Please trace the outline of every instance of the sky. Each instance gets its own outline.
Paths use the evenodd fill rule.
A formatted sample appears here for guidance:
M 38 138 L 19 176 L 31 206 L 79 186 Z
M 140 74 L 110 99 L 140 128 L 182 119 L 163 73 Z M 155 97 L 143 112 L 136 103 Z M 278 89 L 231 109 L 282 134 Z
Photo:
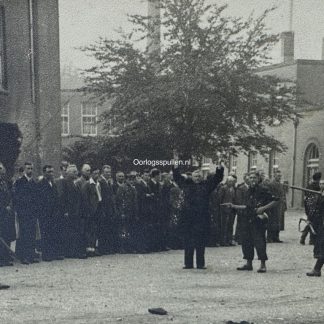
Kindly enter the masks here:
M 120 27 L 127 31 L 131 30 L 131 26 L 127 19 L 127 14 L 147 14 L 147 1 L 143 0 L 59 0 L 60 26 L 60 37 L 61 67 L 71 66 L 76 69 L 83 69 L 92 65 L 93 61 L 77 48 L 94 43 L 100 36 L 113 39 L 119 36 L 116 30 Z M 294 0 L 293 13 L 293 30 L 295 33 L 295 59 L 321 59 L 322 45 L 322 39 L 324 35 L 324 0 Z M 220 4 L 228 4 L 226 11 L 227 15 L 247 18 L 253 11 L 256 17 L 261 14 L 265 9 L 274 5 L 278 8 L 268 16 L 266 22 L 268 27 L 271 32 L 276 33 L 289 30 L 289 16 L 290 0 L 205 0 L 211 3 Z M 279 45 L 272 51 L 273 62 L 280 62 L 280 47 Z

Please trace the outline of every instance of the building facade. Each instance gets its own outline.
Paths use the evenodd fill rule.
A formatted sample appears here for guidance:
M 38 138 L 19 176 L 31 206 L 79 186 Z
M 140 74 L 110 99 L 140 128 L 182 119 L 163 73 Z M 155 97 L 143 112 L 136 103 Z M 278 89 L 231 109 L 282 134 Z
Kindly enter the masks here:
M 102 122 L 101 124 L 102 115 L 110 110 L 110 103 L 99 104 L 89 96 L 85 95 L 80 89 L 84 86 L 82 79 L 78 73 L 72 67 L 63 67 L 61 75 L 61 84 L 62 88 L 61 93 L 61 124 L 62 146 L 66 147 L 72 144 L 76 141 L 86 137 L 93 137 L 103 135 L 109 133 L 109 129 L 106 131 Z
M 21 152 L 18 163 L 22 163 L 27 160 L 33 162 L 37 172 L 41 172 L 41 166 L 46 163 L 58 166 L 61 158 L 61 128 L 60 75 L 59 40 L 59 27 L 58 0 L 0 0 L 0 106 L 1 110 L 0 123 L 17 123 L 23 137 Z
M 324 122 L 324 60 L 294 60 L 294 36 L 293 32 L 286 32 L 282 34 L 282 53 L 283 63 L 261 68 L 256 72 L 260 75 L 271 75 L 279 77 L 288 82 L 296 84 L 297 93 L 296 104 L 296 111 L 302 115 L 302 118 L 297 118 L 293 121 L 267 129 L 268 133 L 273 135 L 275 138 L 284 143 L 287 148 L 286 152 L 280 153 L 273 151 L 266 156 L 262 156 L 254 152 L 247 155 L 230 156 L 229 171 L 234 172 L 240 177 L 246 172 L 253 170 L 264 170 L 267 175 L 271 178 L 275 169 L 280 169 L 284 180 L 288 180 L 289 184 L 301 187 L 306 187 L 311 180 L 313 174 L 318 171 L 324 172 L 324 162 L 323 158 L 324 148 L 324 134 L 323 130 Z M 301 191 L 290 191 L 288 200 L 289 206 L 300 207 L 303 205 L 303 197 Z

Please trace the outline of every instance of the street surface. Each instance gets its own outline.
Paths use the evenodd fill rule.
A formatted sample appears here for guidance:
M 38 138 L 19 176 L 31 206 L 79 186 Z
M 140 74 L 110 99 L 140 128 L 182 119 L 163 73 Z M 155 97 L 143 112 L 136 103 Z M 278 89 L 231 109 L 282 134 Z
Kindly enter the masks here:
M 298 219 L 303 215 L 301 211 L 290 211 L 286 217 L 286 231 L 281 233 L 282 244 L 268 244 L 268 271 L 265 275 L 256 273 L 260 262 L 254 261 L 254 272 L 239 272 L 235 268 L 242 264 L 241 247 L 207 248 L 206 255 L 207 270 L 182 270 L 183 262 L 183 251 L 178 251 L 141 255 L 115 255 L 92 258 L 85 260 L 67 260 L 36 264 L 28 266 L 18 264 L 13 267 L 0 268 L 0 282 L 11 285 L 11 289 L 0 292 L 0 323 L 134 323 L 138 324 L 145 323 L 225 323 L 230 320 L 237 322 L 245 320 L 256 324 L 267 323 L 292 323 L 297 324 L 324 323 L 324 276 L 320 278 L 308 278 L 305 274 L 314 264 L 312 253 L 312 246 L 299 244 L 299 234 L 297 230 Z M 168 315 L 164 316 L 148 314 L 148 308 L 162 307 L 168 311 Z

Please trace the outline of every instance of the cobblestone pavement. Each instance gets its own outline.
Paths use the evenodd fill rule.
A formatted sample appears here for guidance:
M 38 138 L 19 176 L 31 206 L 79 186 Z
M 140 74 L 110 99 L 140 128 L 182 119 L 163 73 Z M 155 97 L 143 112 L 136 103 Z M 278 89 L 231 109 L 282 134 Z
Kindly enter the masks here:
M 182 270 L 183 252 L 179 251 L 141 255 L 115 255 L 83 260 L 68 260 L 24 266 L 19 264 L 9 268 L 0 268 L 0 282 L 10 284 L 10 290 L 0 292 L 0 323 L 181 323 L 225 323 L 230 320 L 238 322 L 243 320 L 257 324 L 262 323 L 324 323 L 324 278 L 308 278 L 304 274 L 313 267 L 312 246 L 299 246 L 298 220 L 303 214 L 299 211 L 290 211 L 286 218 L 286 230 L 281 234 L 284 244 L 268 244 L 269 261 L 267 274 L 259 274 L 255 271 L 251 272 L 237 272 L 236 267 L 242 263 L 240 247 L 208 248 L 206 252 L 208 270 Z M 152 307 L 164 307 L 168 312 L 167 316 L 150 315 L 147 309 Z M 254 266 L 256 270 L 259 265 L 256 260 Z

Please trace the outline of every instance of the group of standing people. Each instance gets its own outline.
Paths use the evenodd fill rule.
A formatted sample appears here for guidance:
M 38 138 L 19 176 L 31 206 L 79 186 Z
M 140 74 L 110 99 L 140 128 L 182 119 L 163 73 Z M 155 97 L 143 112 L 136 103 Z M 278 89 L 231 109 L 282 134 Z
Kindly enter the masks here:
M 215 246 L 231 246 L 242 243 L 241 231 L 241 223 L 244 216 L 244 211 L 227 208 L 226 204 L 231 203 L 241 205 L 245 203 L 247 199 L 248 190 L 250 186 L 250 173 L 245 173 L 243 179 L 243 183 L 237 185 L 237 178 L 235 174 L 230 174 L 227 178 L 225 182 L 220 184 L 212 193 L 210 199 L 210 210 L 212 222 L 211 226 L 211 230 L 213 234 L 211 243 Z M 281 243 L 279 235 L 284 229 L 284 225 L 285 213 L 287 209 L 286 195 L 289 187 L 281 181 L 281 170 L 276 170 L 271 180 L 265 176 L 264 171 L 252 172 L 257 175 L 258 184 L 266 188 L 273 196 L 278 197 L 278 203 L 272 208 L 267 210 L 267 243 Z M 236 227 L 234 228 L 235 223 Z
M 0 266 L 12 266 L 12 257 L 8 248 L 12 242 L 16 241 L 15 254 L 24 265 L 40 261 L 40 254 L 36 251 L 41 251 L 41 259 L 48 262 L 68 258 L 76 258 L 83 259 L 88 257 L 116 253 L 144 253 L 164 251 L 168 249 L 179 249 L 183 246 L 178 229 L 179 212 L 181 208 L 182 192 L 169 173 L 161 173 L 158 169 L 144 170 L 141 175 L 133 171 L 125 175 L 122 171 L 118 171 L 113 179 L 111 167 L 105 164 L 101 169 L 93 168 L 88 164 L 84 164 L 79 171 L 76 165 L 62 162 L 60 178 L 54 179 L 54 168 L 50 165 L 44 165 L 42 177 L 33 177 L 33 164 L 26 161 L 20 176 L 12 183 L 6 177 L 5 167 L 0 163 L 0 201 L 1 205 L 0 226 L 0 237 L 4 242 L 0 246 Z
M 104 165 L 100 170 L 85 163 L 79 171 L 75 164 L 62 162 L 60 178 L 54 179 L 54 168 L 50 165 L 44 165 L 42 177 L 33 178 L 33 163 L 26 162 L 19 178 L 12 183 L 6 179 L 6 169 L 0 162 L 0 237 L 4 244 L 0 244 L 0 266 L 12 265 L 12 256 L 6 247 L 16 240 L 15 254 L 23 264 L 72 258 L 84 259 L 88 257 L 116 253 L 149 253 L 184 248 L 184 269 L 194 268 L 194 254 L 196 250 L 196 265 L 198 269 L 205 269 L 205 247 L 210 246 L 242 244 L 243 257 L 248 262 L 237 270 L 252 270 L 252 262 L 255 248 L 261 264 L 259 272 L 266 272 L 266 242 L 280 242 L 279 233 L 283 228 L 286 190 L 281 181 L 281 175 L 279 170 L 275 173 L 273 181 L 268 181 L 262 172 L 253 172 L 244 176 L 244 183 L 237 185 L 235 175 L 230 175 L 223 184 L 224 169 L 221 165 L 217 167 L 215 174 L 209 174 L 205 180 L 200 170 L 184 174 L 175 166 L 171 173 L 161 173 L 158 169 L 146 170 L 139 174 L 133 170 L 126 175 L 121 171 L 116 172 L 114 180 L 110 165 Z M 234 222 L 237 228 L 234 233 Z

